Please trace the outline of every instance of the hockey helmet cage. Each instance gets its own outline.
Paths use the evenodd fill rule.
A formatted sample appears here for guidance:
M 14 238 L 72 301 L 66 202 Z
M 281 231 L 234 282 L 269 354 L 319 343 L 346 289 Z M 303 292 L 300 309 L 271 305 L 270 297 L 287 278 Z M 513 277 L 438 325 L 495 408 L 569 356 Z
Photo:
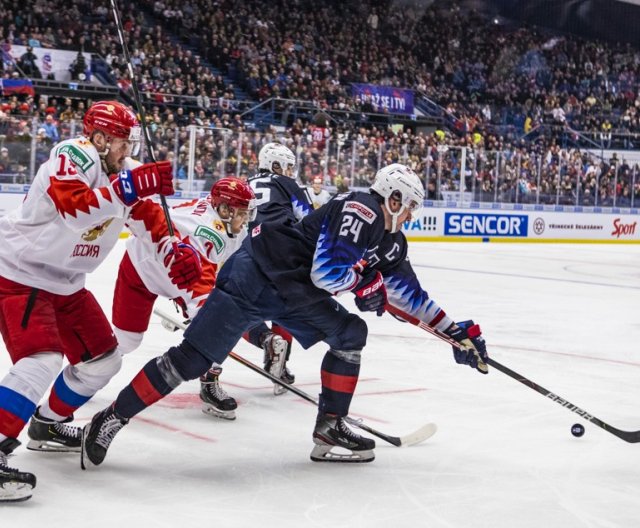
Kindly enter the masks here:
M 396 232 L 402 227 L 397 225 L 397 219 L 407 208 L 414 216 L 422 206 L 424 201 L 424 188 L 422 182 L 412 169 L 404 165 L 397 163 L 393 163 L 379 170 L 376 174 L 374 181 L 370 189 L 383 198 L 385 206 L 392 218 L 392 223 L 391 232 Z M 400 202 L 402 207 L 397 211 L 392 211 L 389 201 L 391 198 Z

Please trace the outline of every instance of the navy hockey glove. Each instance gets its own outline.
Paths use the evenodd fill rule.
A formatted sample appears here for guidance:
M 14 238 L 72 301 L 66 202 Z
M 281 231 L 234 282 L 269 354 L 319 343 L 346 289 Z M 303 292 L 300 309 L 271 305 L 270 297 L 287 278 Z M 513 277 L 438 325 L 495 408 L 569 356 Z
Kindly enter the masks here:
M 458 325 L 456 329 L 449 328 L 445 333 L 460 344 L 460 347 L 453 347 L 454 360 L 459 364 L 466 364 L 484 374 L 488 374 L 488 366 L 486 362 L 488 355 L 484 338 L 482 337 L 480 327 L 471 320 L 457 323 L 451 326 Z
M 375 311 L 379 317 L 384 313 L 387 300 L 386 288 L 384 284 L 383 278 L 380 272 L 372 268 L 367 268 L 363 273 L 359 282 L 353 290 L 356 305 L 360 311 Z
M 172 247 L 164 258 L 164 264 L 169 270 L 169 275 L 172 283 L 176 285 L 179 289 L 186 289 L 198 280 L 202 274 L 202 269 L 199 252 L 192 246 L 185 243 L 179 243 L 177 253 L 174 252 Z

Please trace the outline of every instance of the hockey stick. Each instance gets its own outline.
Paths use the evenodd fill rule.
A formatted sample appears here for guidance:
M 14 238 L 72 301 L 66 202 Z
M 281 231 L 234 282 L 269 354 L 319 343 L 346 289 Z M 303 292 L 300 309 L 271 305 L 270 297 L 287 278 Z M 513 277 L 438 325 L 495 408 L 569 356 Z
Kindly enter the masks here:
M 621 430 L 612 426 L 565 399 L 512 370 L 491 358 L 487 358 L 486 363 L 499 371 L 557 403 L 568 410 L 577 414 L 587 421 L 592 423 L 613 435 L 629 443 L 636 443 L 640 442 L 640 430 L 636 431 L 627 431 Z M 391 305 L 387 304 L 386 309 L 388 312 L 412 324 L 417 326 L 453 346 L 460 346 L 457 342 L 442 332 L 430 326 L 418 319 Z
M 137 84 L 135 79 L 133 66 L 127 45 L 124 36 L 124 31 L 119 11 L 116 4 L 116 0 L 110 0 L 114 18 L 117 28 L 118 35 L 127 65 L 137 111 L 140 116 L 141 126 L 151 161 L 155 164 L 156 158 L 146 121 L 146 113 L 142 104 Z M 178 255 L 178 249 L 177 240 L 171 220 L 168 205 L 165 196 L 160 194 L 160 200 L 167 225 L 168 231 L 173 248 L 174 255 Z
M 348 416 L 344 419 L 349 423 L 397 447 L 403 447 L 415 445 L 424 441 L 434 435 L 437 430 L 437 426 L 433 423 L 428 423 L 411 433 L 401 437 L 397 437 L 385 434 L 363 423 L 362 420 L 353 418 Z M 259 374 L 318 407 L 318 400 L 297 387 L 286 383 L 233 351 L 228 354 L 231 358 L 249 368 Z M 154 313 L 164 320 L 184 331 L 188 325 L 165 313 L 158 308 L 154 308 Z

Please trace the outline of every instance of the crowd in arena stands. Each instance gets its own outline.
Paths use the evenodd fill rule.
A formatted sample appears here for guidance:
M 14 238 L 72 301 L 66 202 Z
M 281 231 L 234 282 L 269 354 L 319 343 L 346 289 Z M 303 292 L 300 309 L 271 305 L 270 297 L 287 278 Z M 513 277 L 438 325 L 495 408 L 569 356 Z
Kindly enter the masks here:
M 121 1 L 125 29 L 138 81 L 151 102 L 162 105 L 180 102 L 180 96 L 193 96 L 207 117 L 236 113 L 233 87 L 203 64 L 205 59 L 239 84 L 255 100 L 277 97 L 314 101 L 320 109 L 341 109 L 364 112 L 381 110 L 351 97 L 350 82 L 361 82 L 413 88 L 449 111 L 452 127 L 462 134 L 494 125 L 511 126 L 520 134 L 530 132 L 542 123 L 566 125 L 606 142 L 613 132 L 627 134 L 625 148 L 638 148 L 640 128 L 640 52 L 628 45 L 584 41 L 572 36 L 553 36 L 537 29 L 517 27 L 441 1 L 431 3 L 364 0 L 360 2 L 329 1 L 325 2 L 278 0 L 191 0 L 144 0 L 139 2 Z M 112 23 L 107 0 L 41 0 L 26 14 L 17 0 L 7 0 L 0 15 L 0 42 L 4 48 L 13 44 L 85 50 L 98 53 L 107 61 L 114 79 L 126 90 L 129 81 L 115 31 L 103 30 Z M 199 51 L 193 53 L 174 38 L 179 35 Z M 15 66 L 4 63 L 8 72 Z
M 359 110 L 377 110 L 361 104 L 350 97 L 349 83 L 360 82 L 415 88 L 456 116 L 455 125 L 470 132 L 478 123 L 512 125 L 526 133 L 541 123 L 570 124 L 573 129 L 606 135 L 612 130 L 631 133 L 640 132 L 638 87 L 640 79 L 640 52 L 629 45 L 585 41 L 571 36 L 556 37 L 534 28 L 515 27 L 468 10 L 462 11 L 450 2 L 434 2 L 427 8 L 424 2 L 330 1 L 321 3 L 260 0 L 220 0 L 214 3 L 198 0 L 185 4 L 180 0 L 145 0 L 141 3 L 153 11 L 166 27 L 179 28 L 209 61 L 239 83 L 254 98 L 281 97 L 316 101 L 320 107 Z
M 441 130 L 427 131 L 394 128 L 362 127 L 345 124 L 328 127 L 329 135 L 318 141 L 316 122 L 297 121 L 283 132 L 272 128 L 262 132 L 249 127 L 240 119 L 227 114 L 211 119 L 204 114 L 156 105 L 148 109 L 147 120 L 157 158 L 172 161 L 181 187 L 188 176 L 190 155 L 190 126 L 194 124 L 195 148 L 193 155 L 193 176 L 205 191 L 222 176 L 235 175 L 245 178 L 257 172 L 257 151 L 268 141 L 279 140 L 291 148 L 298 158 L 298 174 L 302 183 L 308 185 L 318 176 L 335 191 L 368 186 L 378 168 L 391 162 L 401 162 L 413 168 L 425 182 L 428 199 L 447 199 L 462 191 L 465 200 L 495 202 L 614 206 L 627 207 L 640 205 L 640 164 L 626 160 L 624 151 L 603 159 L 602 152 L 581 150 L 558 144 L 552 137 L 532 144 L 523 140 L 516 142 L 497 135 L 472 133 L 462 136 Z M 92 101 L 14 97 L 0 99 L 0 148 L 7 149 L 5 160 L 0 155 L 0 174 L 17 173 L 22 175 L 20 181 L 28 182 L 28 168 L 34 146 L 36 167 L 44 159 L 53 143 L 76 133 L 85 109 Z

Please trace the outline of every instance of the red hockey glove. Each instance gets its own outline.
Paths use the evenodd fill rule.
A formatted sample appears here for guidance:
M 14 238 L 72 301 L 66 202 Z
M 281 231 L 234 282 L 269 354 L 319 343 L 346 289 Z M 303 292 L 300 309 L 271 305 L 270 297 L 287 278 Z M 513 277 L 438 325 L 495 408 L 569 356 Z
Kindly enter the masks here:
M 164 258 L 164 264 L 169 270 L 169 275 L 171 282 L 181 289 L 186 289 L 200 278 L 202 274 L 202 270 L 199 253 L 191 245 L 179 242 L 177 254 L 172 248 Z
M 151 196 L 155 194 L 170 195 L 174 194 L 172 169 L 170 161 L 163 161 L 154 163 L 147 163 L 133 169 L 120 171 L 117 175 L 112 175 L 112 185 L 117 195 L 124 204 L 128 206 L 133 204 L 140 198 Z
M 379 317 L 384 313 L 387 300 L 386 288 L 384 284 L 383 278 L 380 272 L 372 268 L 367 268 L 361 276 L 361 280 L 353 290 L 356 305 L 360 311 L 375 311 Z

